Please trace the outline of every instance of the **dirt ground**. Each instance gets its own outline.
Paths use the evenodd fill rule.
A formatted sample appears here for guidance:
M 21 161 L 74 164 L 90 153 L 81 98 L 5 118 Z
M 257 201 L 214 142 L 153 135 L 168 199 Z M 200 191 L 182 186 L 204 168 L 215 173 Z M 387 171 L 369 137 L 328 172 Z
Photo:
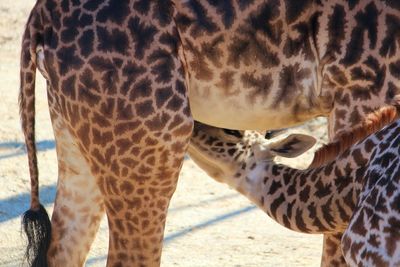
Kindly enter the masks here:
M 170 206 L 165 236 L 165 242 L 161 266 L 319 266 L 322 240 L 321 235 L 309 235 L 296 233 L 285 229 L 270 219 L 239 194 L 225 186 L 214 181 L 198 168 L 191 160 L 187 158 L 182 170 L 177 190 Z M 29 12 L 35 1 L 31 0 L 0 0 L 0 185 L 0 266 L 21 266 L 24 242 L 20 229 L 20 216 L 29 206 L 29 180 L 26 155 L 24 151 L 23 138 L 20 128 L 17 102 L 19 86 L 19 58 L 20 40 L 25 22 Z M 40 172 L 41 199 L 51 213 L 55 193 L 57 170 L 53 136 L 46 101 L 46 97 L 43 80 L 39 79 L 37 87 L 37 139 L 39 151 L 38 157 Z M 104 219 L 87 261 L 87 266 L 105 266 L 107 252 L 108 236 L 106 220 Z M 294 132 L 310 132 L 316 137 L 326 140 L 325 119 L 318 119 L 301 128 L 296 128 Z M 311 153 L 285 163 L 297 167 L 306 167 L 311 158 Z

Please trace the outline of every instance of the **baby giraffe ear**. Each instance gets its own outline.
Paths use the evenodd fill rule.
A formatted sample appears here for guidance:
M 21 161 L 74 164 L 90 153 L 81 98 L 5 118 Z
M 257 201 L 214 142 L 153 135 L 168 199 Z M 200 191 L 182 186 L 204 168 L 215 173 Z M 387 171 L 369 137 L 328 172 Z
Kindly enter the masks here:
M 270 152 L 275 156 L 280 156 L 290 158 L 296 157 L 302 154 L 306 151 L 310 149 L 316 143 L 316 139 L 312 136 L 300 134 L 291 134 L 286 138 L 277 142 L 270 144 Z

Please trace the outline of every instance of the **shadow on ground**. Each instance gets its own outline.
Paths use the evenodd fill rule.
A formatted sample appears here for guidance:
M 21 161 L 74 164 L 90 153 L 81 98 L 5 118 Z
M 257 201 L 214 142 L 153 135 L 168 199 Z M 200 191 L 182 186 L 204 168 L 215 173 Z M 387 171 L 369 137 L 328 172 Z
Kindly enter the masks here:
M 257 206 L 251 205 L 228 213 L 220 215 L 205 221 L 186 228 L 174 233 L 172 233 L 164 237 L 164 246 L 167 246 L 174 242 L 177 239 L 181 238 L 190 233 L 196 232 L 212 226 L 224 221 L 231 219 L 250 212 L 255 210 Z M 101 255 L 103 256 L 93 257 L 88 259 L 86 263 L 87 266 L 91 266 L 95 264 L 98 264 L 107 260 L 107 255 Z
M 0 160 L 2 160 L 25 154 L 26 154 L 26 150 L 25 143 L 17 142 L 7 142 L 5 143 L 0 143 L 0 152 L 4 150 L 7 152 L 5 154 L 1 153 L 0 156 Z M 44 151 L 51 150 L 55 148 L 55 144 L 54 140 L 44 140 L 36 143 L 37 149 L 37 151 Z

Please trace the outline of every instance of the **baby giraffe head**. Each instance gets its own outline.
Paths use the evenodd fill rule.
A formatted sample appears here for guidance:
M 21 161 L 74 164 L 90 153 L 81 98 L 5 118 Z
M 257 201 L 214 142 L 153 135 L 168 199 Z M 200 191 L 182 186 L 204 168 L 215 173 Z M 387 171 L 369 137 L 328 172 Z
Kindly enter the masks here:
M 250 171 L 256 167 L 258 162 L 273 161 L 276 155 L 289 158 L 296 157 L 300 155 L 312 147 L 316 141 L 313 137 L 301 134 L 293 134 L 279 141 L 272 142 L 264 138 L 266 137 L 255 131 L 234 131 L 214 127 L 195 122 L 193 134 L 188 151 L 190 156 L 196 164 L 200 166 L 211 177 L 220 182 L 228 183 L 231 186 L 235 186 L 230 181 L 245 177 Z

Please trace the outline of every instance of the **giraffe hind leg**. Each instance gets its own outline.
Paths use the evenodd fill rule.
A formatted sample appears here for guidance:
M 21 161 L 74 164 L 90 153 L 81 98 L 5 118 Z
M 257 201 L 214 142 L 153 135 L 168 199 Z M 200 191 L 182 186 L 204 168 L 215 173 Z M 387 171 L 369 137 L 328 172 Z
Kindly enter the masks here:
M 91 173 L 89 166 L 61 118 L 56 113 L 54 108 L 51 109 L 54 132 L 56 137 L 56 144 L 58 161 L 59 173 L 57 188 L 57 192 L 52 219 L 52 238 L 48 254 L 49 266 L 83 266 L 98 229 L 101 219 L 104 214 L 104 208 L 103 199 L 95 179 Z

